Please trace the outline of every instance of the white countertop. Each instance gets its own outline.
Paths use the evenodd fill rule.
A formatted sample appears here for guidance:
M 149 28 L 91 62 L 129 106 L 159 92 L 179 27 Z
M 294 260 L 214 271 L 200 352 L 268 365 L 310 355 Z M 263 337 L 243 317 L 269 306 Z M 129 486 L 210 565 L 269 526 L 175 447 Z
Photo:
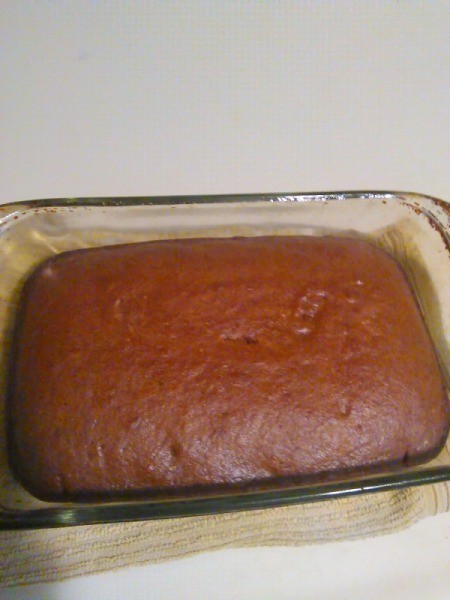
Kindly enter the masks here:
M 229 2 L 101 2 L 3 0 L 0 26 L 2 95 L 0 99 L 0 202 L 55 197 L 384 189 L 417 191 L 450 200 L 447 93 L 449 46 L 447 35 L 448 3 L 419 1 Z M 397 598 L 448 598 L 450 586 L 450 518 L 448 514 L 424 520 L 405 532 L 379 538 L 299 548 L 269 548 L 222 551 L 158 565 L 149 565 L 55 584 L 10 590 L 4 598 L 206 598 Z

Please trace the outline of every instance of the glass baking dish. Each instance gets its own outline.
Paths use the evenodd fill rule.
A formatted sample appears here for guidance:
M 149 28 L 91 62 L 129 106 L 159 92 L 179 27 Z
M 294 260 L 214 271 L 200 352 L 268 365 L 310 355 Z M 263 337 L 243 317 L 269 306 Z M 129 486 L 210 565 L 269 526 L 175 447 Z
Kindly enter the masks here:
M 260 194 L 256 195 L 66 199 L 29 201 L 0 206 L 0 390 L 1 400 L 0 411 L 3 433 L 0 438 L 0 529 L 39 528 L 150 519 L 265 508 L 450 480 L 450 445 L 449 440 L 439 456 L 424 465 L 321 478 L 307 482 L 294 478 L 186 493 L 172 493 L 145 500 L 78 504 L 42 502 L 29 495 L 12 476 L 7 465 L 4 414 L 8 351 L 17 299 L 23 282 L 34 267 L 49 256 L 71 249 L 171 238 L 216 237 L 274 235 L 334 235 L 367 239 L 394 255 L 403 267 L 418 300 L 441 362 L 448 389 L 450 380 L 450 225 L 450 205 L 440 200 L 415 194 L 387 192 L 340 192 L 308 194 Z

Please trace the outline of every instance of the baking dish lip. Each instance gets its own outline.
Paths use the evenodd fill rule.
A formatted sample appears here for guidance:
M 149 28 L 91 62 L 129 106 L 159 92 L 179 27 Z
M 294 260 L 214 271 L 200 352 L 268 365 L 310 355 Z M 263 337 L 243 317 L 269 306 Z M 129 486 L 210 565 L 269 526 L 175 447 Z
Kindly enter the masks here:
M 321 201 L 326 202 L 353 199 L 375 199 L 384 200 L 396 198 L 419 200 L 426 199 L 450 211 L 450 202 L 428 195 L 415 192 L 403 191 L 369 190 L 346 190 L 348 191 L 319 192 L 247 193 L 178 195 L 132 196 L 101 196 L 45 198 L 22 200 L 0 204 L 0 210 L 16 207 L 38 208 L 45 207 L 88 206 L 96 207 L 117 206 L 207 204 L 245 202 L 298 202 Z
M 0 530 L 38 529 L 151 520 L 217 514 L 240 511 L 256 510 L 336 499 L 355 495 L 400 489 L 417 485 L 433 484 L 450 480 L 450 467 L 434 467 L 423 473 L 413 473 L 391 474 L 374 478 L 367 478 L 357 481 L 296 488 L 284 490 L 274 490 L 259 492 L 249 492 L 242 494 L 183 499 L 116 503 L 89 505 L 71 505 L 21 511 L 10 511 L 0 510 Z
M 81 504 L 26 510 L 12 510 L 0 507 L 0 530 L 44 528 L 191 516 L 245 510 L 258 509 L 337 498 L 351 495 L 396 489 L 450 480 L 450 465 L 429 468 L 419 472 L 396 472 L 360 478 L 356 475 L 348 481 L 288 488 L 189 498 L 94 504 Z M 431 196 L 410 192 L 374 191 L 341 191 L 335 192 L 235 194 L 174 196 L 136 196 L 43 199 L 19 201 L 0 205 L 0 227 L 20 212 L 44 208 L 90 207 L 94 208 L 198 205 L 266 202 L 279 203 L 298 203 L 355 200 L 375 200 L 386 201 L 391 199 L 403 201 L 423 213 L 443 237 L 446 247 L 450 248 L 449 228 L 446 224 L 444 215 L 450 217 L 450 203 Z

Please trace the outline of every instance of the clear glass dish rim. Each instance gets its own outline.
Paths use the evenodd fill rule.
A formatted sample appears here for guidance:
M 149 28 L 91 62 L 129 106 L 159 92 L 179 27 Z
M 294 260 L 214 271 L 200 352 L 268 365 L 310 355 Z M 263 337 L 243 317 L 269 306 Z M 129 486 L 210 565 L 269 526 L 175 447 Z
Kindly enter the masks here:
M 395 472 L 369 476 L 355 476 L 347 481 L 325 483 L 270 490 L 235 492 L 182 499 L 160 499 L 136 501 L 118 501 L 114 503 L 69 505 L 28 510 L 7 510 L 0 506 L 0 530 L 33 529 L 182 517 L 267 508 L 319 501 L 365 493 L 372 493 L 446 481 L 450 480 L 450 464 L 411 472 Z M 450 218 L 450 203 L 431 196 L 412 192 L 374 191 L 309 192 L 305 193 L 261 193 L 172 196 L 131 196 L 41 199 L 12 202 L 0 205 L 0 223 L 18 210 L 52 207 L 58 208 L 71 207 L 140 207 L 145 206 L 222 204 L 231 203 L 280 202 L 343 201 L 351 199 L 381 200 L 396 199 L 400 200 L 427 201 L 449 213 Z M 423 206 L 422 211 L 439 229 L 449 250 L 450 246 L 449 228 Z
M 58 207 L 91 206 L 95 207 L 157 205 L 202 204 L 209 204 L 235 202 L 290 202 L 346 200 L 351 199 L 376 199 L 383 200 L 397 198 L 413 198 L 417 200 L 426 199 L 441 206 L 445 205 L 450 206 L 449 202 L 430 195 L 415 192 L 384 190 L 348 190 L 344 191 L 304 192 L 280 192 L 212 194 L 182 195 L 130 196 L 104 196 L 27 199 L 0 204 L 0 209 L 24 206 L 31 208 L 47 207 L 51 206 Z

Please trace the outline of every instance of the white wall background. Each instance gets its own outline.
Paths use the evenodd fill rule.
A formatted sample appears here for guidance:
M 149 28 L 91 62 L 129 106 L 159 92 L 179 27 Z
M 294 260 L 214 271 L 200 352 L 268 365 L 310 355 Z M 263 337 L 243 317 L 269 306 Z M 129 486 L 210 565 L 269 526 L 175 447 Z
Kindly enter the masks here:
M 291 1 L 169 1 L 3 0 L 1 7 L 1 121 L 0 200 L 7 201 L 32 198 L 97 195 L 145 195 L 269 191 L 307 191 L 378 188 L 416 191 L 448 198 L 450 194 L 449 161 L 448 25 L 450 4 L 446 1 L 389 0 Z

